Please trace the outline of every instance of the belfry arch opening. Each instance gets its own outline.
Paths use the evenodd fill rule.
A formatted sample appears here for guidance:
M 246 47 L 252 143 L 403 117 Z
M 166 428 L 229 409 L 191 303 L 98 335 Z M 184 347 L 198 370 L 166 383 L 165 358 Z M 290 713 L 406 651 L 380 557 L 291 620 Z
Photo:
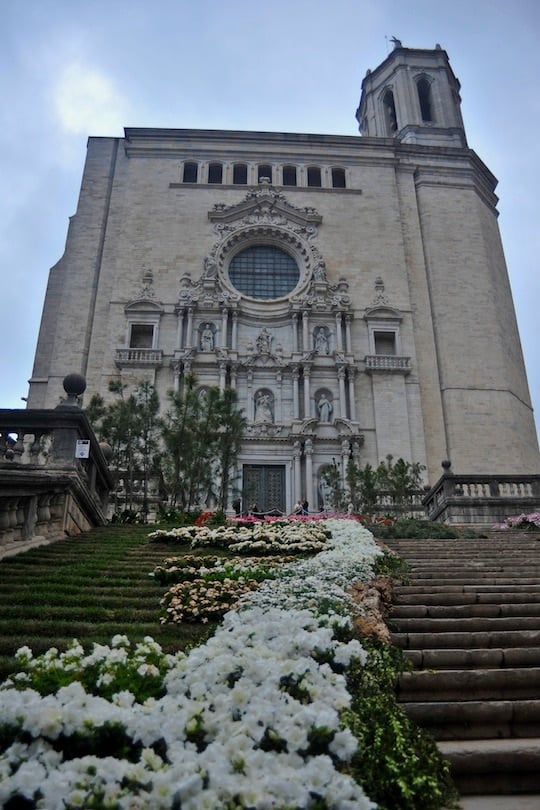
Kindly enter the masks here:
M 387 90 L 383 98 L 385 125 L 386 132 L 388 136 L 393 136 L 397 130 L 397 118 L 393 90 Z
M 424 76 L 417 81 L 417 89 L 419 101 L 422 120 L 424 122 L 433 122 L 433 109 L 430 83 Z

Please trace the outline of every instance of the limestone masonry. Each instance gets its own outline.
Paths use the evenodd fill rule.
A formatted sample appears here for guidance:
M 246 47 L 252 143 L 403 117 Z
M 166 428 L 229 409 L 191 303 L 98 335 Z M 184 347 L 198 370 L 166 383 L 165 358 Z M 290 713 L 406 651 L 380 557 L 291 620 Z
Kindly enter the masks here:
M 185 373 L 194 373 L 203 394 L 208 385 L 233 386 L 249 421 L 240 457 L 237 488 L 265 509 L 289 510 L 298 498 L 308 498 L 311 510 L 325 506 L 326 492 L 321 474 L 326 465 L 337 464 L 343 471 L 349 458 L 376 466 L 388 454 L 427 465 L 426 482 L 433 483 L 441 473 L 441 460 L 450 459 L 455 474 L 539 474 L 538 445 L 512 299 L 497 222 L 495 178 L 467 144 L 460 109 L 459 85 L 443 49 L 423 50 L 404 48 L 399 43 L 381 65 L 365 75 L 357 116 L 362 136 L 173 129 L 127 128 L 124 138 L 90 138 L 77 211 L 70 222 L 64 256 L 51 270 L 29 394 L 28 408 L 55 407 L 63 393 L 62 380 L 69 371 L 87 377 L 86 403 L 95 392 L 107 398 L 109 381 L 117 377 L 134 386 L 143 379 L 154 383 L 164 406 L 169 389 L 181 387 Z

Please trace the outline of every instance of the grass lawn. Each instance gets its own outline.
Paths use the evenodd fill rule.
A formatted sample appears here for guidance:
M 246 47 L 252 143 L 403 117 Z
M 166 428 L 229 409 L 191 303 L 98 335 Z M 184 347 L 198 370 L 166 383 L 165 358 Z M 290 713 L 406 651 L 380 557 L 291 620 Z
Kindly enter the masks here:
M 161 610 L 159 602 L 168 587 L 155 582 L 149 575 L 163 558 L 180 554 L 183 549 L 148 542 L 147 536 L 154 526 L 116 527 L 108 526 L 94 530 L 76 538 L 69 538 L 0 560 L 0 681 L 15 668 L 14 654 L 19 647 L 27 644 L 37 655 L 54 646 L 63 651 L 72 639 L 76 638 L 88 649 L 94 642 L 109 643 L 115 633 L 125 634 L 135 643 L 150 634 L 168 653 L 197 644 L 213 630 L 208 624 L 193 623 L 178 625 L 160 623 Z

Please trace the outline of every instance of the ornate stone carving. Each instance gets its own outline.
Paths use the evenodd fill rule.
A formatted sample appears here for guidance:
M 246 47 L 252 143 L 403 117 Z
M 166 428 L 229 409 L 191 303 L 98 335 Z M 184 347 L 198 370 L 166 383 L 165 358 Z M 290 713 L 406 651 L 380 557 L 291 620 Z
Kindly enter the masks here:
M 291 296 L 291 304 L 296 308 L 309 309 L 323 311 L 345 309 L 349 309 L 351 300 L 348 291 L 348 282 L 342 277 L 337 284 L 333 285 L 329 284 L 327 280 L 322 278 L 321 266 L 324 270 L 324 263 L 321 259 L 321 265 L 318 265 L 321 278 L 315 278 L 315 273 L 306 293 L 298 296 Z
M 283 426 L 270 423 L 260 422 L 262 423 L 255 423 L 247 426 L 245 430 L 245 434 L 247 438 L 261 438 L 268 437 L 273 438 L 279 436 L 283 431 Z
M 222 204 L 216 204 L 208 216 L 215 225 L 216 232 L 221 236 L 228 231 L 243 225 L 268 224 L 283 226 L 298 230 L 308 238 L 312 238 L 317 232 L 317 226 L 322 222 L 322 218 L 313 207 L 300 208 L 293 205 L 288 201 L 283 193 L 278 191 L 267 182 L 262 182 L 257 188 L 249 190 L 243 201 L 237 204 L 227 207 Z
M 380 276 L 375 279 L 374 288 L 375 286 L 375 295 L 373 301 L 373 306 L 389 305 L 388 298 L 385 292 L 385 286 L 382 278 Z

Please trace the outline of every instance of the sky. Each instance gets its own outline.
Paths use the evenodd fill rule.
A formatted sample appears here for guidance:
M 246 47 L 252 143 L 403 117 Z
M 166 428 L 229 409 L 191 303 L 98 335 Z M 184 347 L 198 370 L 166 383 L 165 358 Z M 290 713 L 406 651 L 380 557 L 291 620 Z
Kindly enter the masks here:
M 62 256 L 70 217 L 75 213 L 88 136 L 122 136 L 124 126 L 256 130 L 357 135 L 356 110 L 365 73 L 382 62 L 391 49 L 390 37 L 399 37 L 404 47 L 433 48 L 438 43 L 448 52 L 454 72 L 462 84 L 462 111 L 469 144 L 498 178 L 499 220 L 536 418 L 540 425 L 540 360 L 537 354 L 540 290 L 540 231 L 537 212 L 540 183 L 540 3 L 536 0 L 274 0 L 266 3 L 239 0 L 1 0 L 2 20 L 0 35 L 0 271 L 2 299 L 0 318 L 0 408 L 24 408 L 49 269 Z

